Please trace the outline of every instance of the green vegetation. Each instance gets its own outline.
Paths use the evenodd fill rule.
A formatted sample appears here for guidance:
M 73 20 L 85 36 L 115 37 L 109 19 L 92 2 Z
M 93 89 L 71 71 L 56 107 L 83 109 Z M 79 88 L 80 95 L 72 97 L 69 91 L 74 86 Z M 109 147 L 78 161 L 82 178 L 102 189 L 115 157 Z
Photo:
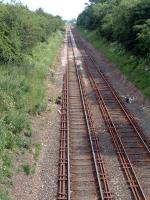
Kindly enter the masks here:
M 31 173 L 31 169 L 30 165 L 26 164 L 22 166 L 23 170 L 26 175 L 29 175 Z
M 7 193 L 5 193 L 5 186 L 11 178 L 13 165 L 13 160 L 17 151 L 30 150 L 31 144 L 32 129 L 30 123 L 29 116 L 43 111 L 47 108 L 47 100 L 46 91 L 47 89 L 46 78 L 49 73 L 49 81 L 53 81 L 54 77 L 54 68 L 53 64 L 55 60 L 58 49 L 62 43 L 63 35 L 63 29 L 64 23 L 59 16 L 55 17 L 46 13 L 41 9 L 39 9 L 35 12 L 30 11 L 27 7 L 25 7 L 20 3 L 16 3 L 4 4 L 1 0 L 0 5 L 0 83 L 0 157 L 0 183 L 3 183 L 4 189 L 1 186 L 0 193 L 0 200 L 4 200 L 7 199 Z M 40 151 L 40 146 L 35 144 L 35 161 L 38 159 Z M 26 164 L 23 168 L 26 174 L 30 174 L 27 165 Z
M 42 43 L 35 47 L 33 50 L 32 56 L 29 56 L 30 63 L 28 65 L 18 66 L 0 66 L 1 73 L 0 76 L 0 117 L 0 134 L 1 138 L 0 143 L 0 180 L 10 175 L 9 169 L 11 164 L 12 156 L 12 152 L 14 152 L 19 148 L 30 149 L 30 138 L 32 130 L 31 131 L 30 122 L 27 116 L 30 114 L 40 112 L 46 109 L 47 104 L 46 93 L 46 83 L 45 79 L 48 73 L 51 73 L 53 61 L 54 61 L 57 50 L 61 43 L 62 39 L 62 34 L 58 31 L 49 38 L 48 44 Z M 11 155 L 7 163 L 9 153 Z
M 39 157 L 41 149 L 41 144 L 35 144 L 35 148 L 34 159 L 36 162 L 39 158 Z
M 89 30 L 98 30 L 99 34 L 103 36 L 107 39 L 111 41 L 117 41 L 136 54 L 144 56 L 150 56 L 150 11 L 149 13 L 150 7 L 150 1 L 148 0 L 111 0 L 99 0 L 93 1 L 91 0 L 92 3 L 88 6 L 86 8 L 79 16 L 77 22 L 78 25 L 83 27 Z
M 46 107 L 46 85 L 44 81 L 47 74 L 48 74 L 51 65 L 52 70 L 52 64 L 54 60 L 55 56 L 57 50 L 60 45 L 62 38 L 62 36 L 59 31 L 50 37 L 48 44 L 40 44 L 35 48 L 34 48 L 32 56 L 30 58 L 30 64 L 26 66 L 0 66 L 1 73 L 0 76 L 0 108 L 1 114 L 0 112 L 1 117 L 0 122 L 0 132 L 1 136 L 0 145 L 0 152 L 5 149 L 10 150 L 8 149 L 13 149 L 21 142 L 17 141 L 21 131 L 24 130 L 26 136 L 31 134 L 31 129 L 29 123 L 28 117 L 28 113 L 34 113 L 43 111 Z
M 142 90 L 145 96 L 150 97 L 150 38 L 150 0 L 111 0 L 90 0 L 90 4 L 86 8 L 79 16 L 77 22 L 77 26 L 85 30 L 85 32 L 80 30 L 85 37 L 98 49 L 107 57 L 116 64 L 121 71 L 135 84 L 135 86 Z
M 89 32 L 89 31 L 81 29 L 78 28 L 78 30 L 83 37 L 84 37 L 98 50 L 111 61 L 117 65 L 120 71 L 124 73 L 128 78 L 131 82 L 133 82 L 135 86 L 141 90 L 144 94 L 146 96 L 150 99 L 150 73 L 148 64 L 146 60 L 141 58 L 141 59 L 138 58 L 125 50 L 122 46 L 115 42 L 111 43 L 104 38 L 99 36 L 96 31 Z
M 0 200 L 9 200 L 8 196 L 8 192 L 5 191 L 5 190 L 1 190 L 3 191 L 0 191 Z
M 35 173 L 36 167 L 36 163 L 35 163 L 31 165 L 30 164 L 26 164 L 22 165 L 22 169 L 21 167 L 19 171 L 23 171 L 27 176 L 29 175 L 33 175 Z
M 41 144 L 35 144 L 34 147 L 34 151 L 33 155 L 34 161 L 33 159 L 33 164 L 29 164 L 27 163 L 21 166 L 21 169 L 19 166 L 18 172 L 19 172 L 23 170 L 23 172 L 27 175 L 34 174 L 36 170 L 36 162 L 39 158 L 41 149 Z
M 26 61 L 28 55 L 32 53 L 32 48 L 36 46 L 39 42 L 47 42 L 50 35 L 58 29 L 61 29 L 63 26 L 63 22 L 59 16 L 55 17 L 51 15 L 46 13 L 41 9 L 39 9 L 35 12 L 30 11 L 27 7 L 24 6 L 20 3 L 13 3 L 13 0 L 11 4 L 5 4 L 1 2 L 0 3 L 0 62 L 1 64 L 5 64 L 14 63 L 19 65 Z

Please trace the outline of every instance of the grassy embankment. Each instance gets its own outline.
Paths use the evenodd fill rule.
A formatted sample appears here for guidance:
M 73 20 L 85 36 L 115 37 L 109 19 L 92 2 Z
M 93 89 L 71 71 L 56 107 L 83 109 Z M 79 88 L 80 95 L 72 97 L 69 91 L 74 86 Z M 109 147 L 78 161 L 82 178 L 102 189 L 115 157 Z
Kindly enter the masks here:
M 116 43 L 111 43 L 109 42 L 105 39 L 99 36 L 96 32 L 97 31 L 90 32 L 86 30 L 86 31 L 80 28 L 78 28 L 78 30 L 83 37 L 85 38 L 98 50 L 107 58 L 115 64 L 121 72 L 125 74 L 128 79 L 139 89 L 141 90 L 146 97 L 150 98 L 150 67 L 149 62 L 140 58 L 135 57 L 135 56 L 128 52 Z
M 0 192 L 0 200 L 6 200 L 7 196 L 5 192 L 5 186 L 11 184 L 11 179 L 13 163 L 13 159 L 16 152 L 21 150 L 30 149 L 32 132 L 29 117 L 30 114 L 34 114 L 45 110 L 47 106 L 47 97 L 46 93 L 47 89 L 46 78 L 48 74 L 51 74 L 52 80 L 54 74 L 53 63 L 56 57 L 56 54 L 61 43 L 63 37 L 61 32 L 57 32 L 52 34 L 47 43 L 41 43 L 34 48 L 32 53 L 33 54 L 27 57 L 27 64 L 23 64 L 23 66 L 13 66 L 7 65 L 0 66 L 0 127 L 0 183 L 1 187 Z

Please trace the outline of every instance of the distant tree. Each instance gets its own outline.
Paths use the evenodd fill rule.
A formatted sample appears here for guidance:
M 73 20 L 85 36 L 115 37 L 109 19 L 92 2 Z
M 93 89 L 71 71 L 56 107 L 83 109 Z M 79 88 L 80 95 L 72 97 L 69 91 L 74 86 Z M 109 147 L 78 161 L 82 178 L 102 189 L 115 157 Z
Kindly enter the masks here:
M 75 25 L 77 21 L 76 19 L 71 19 L 73 20 L 69 20 L 68 22 L 73 25 Z
M 100 2 L 100 0 L 89 0 L 90 3 L 96 3 Z
M 40 14 L 44 14 L 44 10 L 42 8 L 38 8 L 36 11 L 36 13 Z
M 127 49 L 131 50 L 135 53 L 142 55 L 148 55 L 150 52 L 150 21 L 149 23 L 150 17 L 150 0 L 131 0 L 133 1 L 125 0 L 89 0 L 91 4 L 87 6 L 83 12 L 79 15 L 77 21 L 77 25 L 81 26 L 89 30 L 98 30 L 98 32 L 109 40 L 116 41 L 123 44 Z

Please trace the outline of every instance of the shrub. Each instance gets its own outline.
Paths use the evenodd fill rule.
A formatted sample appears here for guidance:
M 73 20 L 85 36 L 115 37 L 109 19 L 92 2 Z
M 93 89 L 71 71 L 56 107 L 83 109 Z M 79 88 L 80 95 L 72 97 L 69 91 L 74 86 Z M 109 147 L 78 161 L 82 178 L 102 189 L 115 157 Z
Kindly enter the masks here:
M 150 0 L 113 0 L 111 1 L 107 0 L 103 0 L 105 1 L 100 1 L 93 3 L 82 12 L 79 16 L 77 22 L 78 25 L 83 27 L 91 31 L 91 27 L 94 27 L 94 30 L 98 30 L 101 35 L 111 41 L 116 41 L 123 44 L 125 48 L 126 48 L 136 54 L 146 57 L 148 57 L 150 52 L 150 11 L 149 13 L 150 7 Z M 91 15 L 94 15 L 94 21 L 90 19 L 92 19 Z M 86 23 L 87 19 L 91 23 Z M 95 21 L 97 22 L 95 25 Z
M 51 15 L 46 13 L 41 9 L 39 9 L 35 12 L 30 11 L 27 7 L 24 6 L 20 3 L 14 3 L 8 4 L 0 3 L 0 64 L 13 63 L 22 64 L 23 61 L 26 55 L 31 54 L 32 52 L 33 47 L 37 45 L 40 42 L 47 42 L 50 35 L 54 32 L 62 27 L 63 27 L 63 22 L 59 16 L 55 17 Z

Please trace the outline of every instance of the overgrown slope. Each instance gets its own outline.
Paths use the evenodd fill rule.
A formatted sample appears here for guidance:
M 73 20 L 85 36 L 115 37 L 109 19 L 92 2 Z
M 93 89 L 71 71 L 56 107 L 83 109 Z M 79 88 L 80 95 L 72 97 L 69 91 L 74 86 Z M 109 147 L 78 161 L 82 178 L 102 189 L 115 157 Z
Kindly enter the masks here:
M 38 113 L 45 110 L 47 106 L 47 99 L 46 95 L 47 87 L 46 78 L 48 74 L 52 79 L 48 81 L 53 81 L 55 69 L 52 67 L 63 38 L 63 30 L 64 23 L 59 16 L 55 17 L 46 13 L 41 8 L 35 12 L 30 11 L 28 8 L 20 4 L 5 4 L 1 2 L 0 5 L 0 76 L 0 149 L 0 200 L 7 200 L 7 195 L 5 191 L 6 187 L 11 186 L 11 178 L 13 166 L 13 159 L 15 156 L 17 151 L 21 151 L 30 150 L 32 132 L 29 117 L 32 114 Z
M 126 48 L 131 51 L 135 54 L 140 55 L 144 57 L 150 57 L 150 11 L 149 13 L 150 7 L 150 1 L 148 0 L 111 0 L 91 0 L 92 3 L 88 5 L 85 9 L 79 16 L 77 22 L 78 25 L 83 27 L 89 30 L 97 30 L 99 34 L 105 38 L 110 41 L 116 41 L 122 44 Z
M 77 22 L 77 26 L 81 28 L 88 32 L 81 31 L 86 38 L 107 57 L 117 65 L 118 67 L 135 85 L 138 88 L 143 92 L 145 96 L 150 97 L 150 11 L 150 1 L 148 0 L 97 0 L 90 0 L 89 5 L 85 9 L 79 16 Z
M 38 44 L 40 42 L 47 42 L 50 35 L 58 29 L 62 28 L 63 26 L 63 22 L 59 16 L 55 17 L 51 15 L 46 13 L 41 9 L 39 9 L 35 12 L 30 11 L 28 8 L 19 3 L 15 4 L 5 4 L 1 2 L 0 3 L 0 64 L 5 64 L 12 63 L 21 64 L 26 61 L 26 57 L 27 55 L 32 53 L 32 48 Z

